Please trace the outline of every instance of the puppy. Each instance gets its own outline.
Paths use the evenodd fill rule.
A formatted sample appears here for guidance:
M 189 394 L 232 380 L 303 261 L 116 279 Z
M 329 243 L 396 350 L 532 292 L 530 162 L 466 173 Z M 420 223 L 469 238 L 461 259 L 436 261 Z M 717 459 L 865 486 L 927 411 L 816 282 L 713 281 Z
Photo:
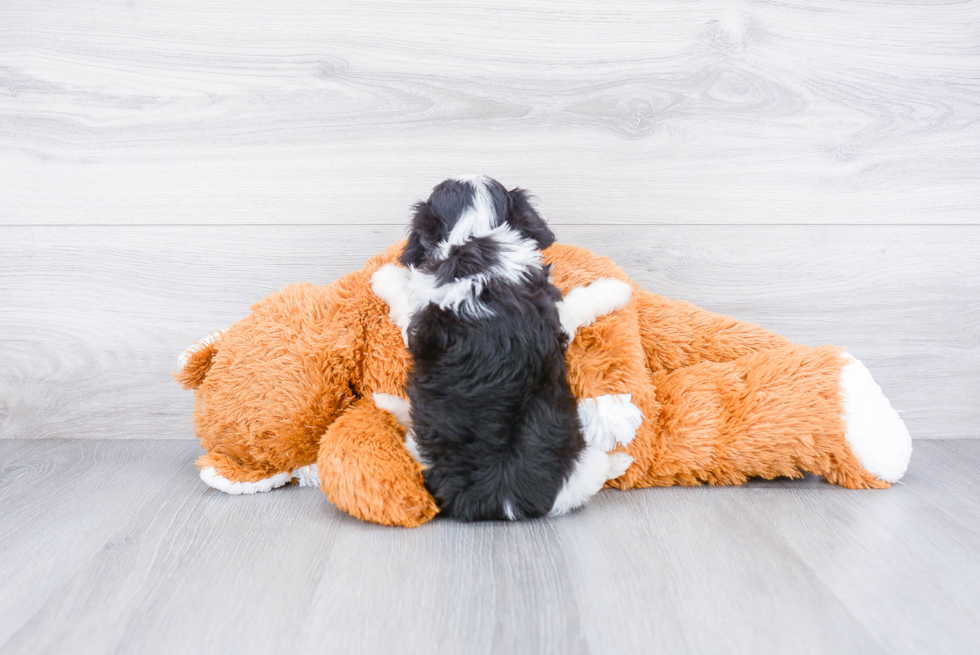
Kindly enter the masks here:
M 555 236 L 530 204 L 523 189 L 508 191 L 498 182 L 485 176 L 449 179 L 436 186 L 428 200 L 417 204 L 407 244 L 399 261 L 408 269 L 387 266 L 376 273 L 372 281 L 377 294 L 390 302 L 392 318 L 402 327 L 413 362 L 407 389 L 410 402 L 410 421 L 417 457 L 426 467 L 423 478 L 444 514 L 463 520 L 523 519 L 564 513 L 584 503 L 610 479 L 621 475 L 632 460 L 624 453 L 609 454 L 584 440 L 576 402 L 567 380 L 565 350 L 575 327 L 560 315 L 561 294 L 548 280 L 549 268 L 543 265 L 541 250 L 552 244 Z

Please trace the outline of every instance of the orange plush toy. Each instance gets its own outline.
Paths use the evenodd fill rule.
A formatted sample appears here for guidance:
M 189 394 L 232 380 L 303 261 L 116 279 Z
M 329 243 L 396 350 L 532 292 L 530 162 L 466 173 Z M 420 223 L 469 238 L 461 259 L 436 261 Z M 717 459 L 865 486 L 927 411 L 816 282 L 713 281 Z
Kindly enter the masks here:
M 848 488 L 886 488 L 904 475 L 912 449 L 906 427 L 862 363 L 835 347 L 802 347 L 761 328 L 644 291 L 610 260 L 580 248 L 556 243 L 544 252 L 554 283 L 564 294 L 607 277 L 632 284 L 629 304 L 578 329 L 567 351 L 569 382 L 578 399 L 585 437 L 609 450 L 626 450 L 634 461 L 623 475 L 606 484 L 623 490 L 655 486 L 743 483 L 750 478 L 801 477 L 806 471 Z M 204 483 L 232 495 L 266 491 L 291 483 L 320 486 L 336 506 L 360 519 L 411 528 L 429 520 L 439 511 L 422 481 L 421 468 L 405 445 L 408 416 L 404 390 L 410 359 L 388 304 L 372 291 L 372 276 L 386 264 L 395 264 L 403 244 L 395 244 L 363 268 L 325 286 L 293 285 L 253 306 L 253 313 L 227 330 L 208 337 L 184 353 L 176 378 L 186 388 L 197 390 L 193 423 L 206 453 L 197 462 Z

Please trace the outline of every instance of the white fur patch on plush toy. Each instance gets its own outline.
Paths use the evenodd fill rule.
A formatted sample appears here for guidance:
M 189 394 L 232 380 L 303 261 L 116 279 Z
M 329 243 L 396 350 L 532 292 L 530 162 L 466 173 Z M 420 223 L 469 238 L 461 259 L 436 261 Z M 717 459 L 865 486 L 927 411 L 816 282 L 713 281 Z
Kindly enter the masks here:
M 865 469 L 884 481 L 892 483 L 902 478 L 910 461 L 912 446 L 911 438 L 906 426 L 868 370 L 861 362 L 848 353 L 842 353 L 849 361 L 841 370 L 840 388 L 843 395 L 844 409 L 842 416 L 846 426 L 846 439 L 852 451 Z
M 219 341 L 222 335 L 226 330 L 222 329 L 211 333 L 188 348 L 178 357 L 177 370 L 182 371 L 187 365 L 190 360 L 192 355 L 201 350 Z
M 390 264 L 386 264 L 373 273 L 371 280 L 372 291 L 389 305 L 389 315 L 393 322 L 401 329 L 404 342 L 408 345 L 407 332 L 413 312 L 412 301 L 412 288 L 409 271 L 407 269 Z
M 410 414 L 410 404 L 409 400 L 403 397 L 392 394 L 374 392 L 372 395 L 372 399 L 377 407 L 393 414 L 398 423 L 407 430 L 410 430 L 412 426 Z
M 573 289 L 557 304 L 562 327 L 570 339 L 574 339 L 577 329 L 592 324 L 597 318 L 611 313 L 627 305 L 632 295 L 632 286 L 617 279 L 602 278 L 586 286 Z
M 320 486 L 320 483 L 317 464 L 311 464 L 296 469 L 291 472 L 283 472 L 255 482 L 234 482 L 218 474 L 213 466 L 200 470 L 200 479 L 208 486 L 231 495 L 245 495 L 266 492 L 289 484 L 295 478 L 299 486 L 304 487 Z
M 596 319 L 626 306 L 632 296 L 632 286 L 622 281 L 610 278 L 602 278 L 586 286 L 573 289 L 560 301 L 556 304 L 563 330 L 573 339 L 578 328 L 592 324 Z M 389 263 L 373 273 L 371 280 L 372 291 L 389 305 L 389 317 L 402 330 L 403 339 L 407 345 L 407 332 L 412 316 L 420 308 L 415 306 L 418 302 L 411 272 L 404 268 Z
M 591 444 L 606 452 L 614 450 L 617 445 L 627 445 L 631 443 L 643 420 L 643 415 L 640 409 L 631 402 L 631 394 L 609 394 L 591 398 L 582 399 L 578 403 L 578 413 L 586 442 Z
M 317 464 L 310 464 L 294 470 L 291 477 L 297 481 L 298 486 L 303 487 L 320 487 L 320 479 Z
M 410 401 L 400 396 L 376 392 L 371 395 L 375 405 L 382 409 L 391 413 L 402 427 L 406 428 L 405 447 L 417 462 L 424 467 L 428 466 L 419 452 L 417 443 L 412 432 L 412 424 L 410 414 Z

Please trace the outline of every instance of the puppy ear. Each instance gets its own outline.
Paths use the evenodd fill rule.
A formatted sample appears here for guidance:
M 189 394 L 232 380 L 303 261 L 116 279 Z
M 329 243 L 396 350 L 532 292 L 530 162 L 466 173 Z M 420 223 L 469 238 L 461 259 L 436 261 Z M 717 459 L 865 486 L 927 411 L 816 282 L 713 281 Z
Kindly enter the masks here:
M 545 222 L 531 205 L 528 193 L 523 189 L 515 188 L 508 193 L 509 199 L 509 207 L 507 222 L 521 233 L 523 237 L 534 240 L 540 249 L 546 248 L 554 243 L 555 237 Z
M 418 202 L 414 206 L 415 213 L 411 225 L 411 231 L 405 247 L 399 258 L 400 263 L 404 266 L 419 267 L 424 261 L 427 249 L 423 241 L 423 233 L 427 231 L 436 219 L 429 202 Z

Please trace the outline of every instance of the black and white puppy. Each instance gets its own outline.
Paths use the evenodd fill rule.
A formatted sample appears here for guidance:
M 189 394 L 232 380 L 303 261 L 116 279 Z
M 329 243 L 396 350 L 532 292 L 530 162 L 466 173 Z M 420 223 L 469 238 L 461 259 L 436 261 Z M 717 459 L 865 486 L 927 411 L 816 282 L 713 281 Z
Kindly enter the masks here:
M 414 365 L 408 383 L 411 429 L 418 458 L 425 465 L 424 480 L 444 514 L 463 520 L 518 519 L 564 513 L 584 503 L 610 479 L 622 475 L 632 461 L 626 453 L 608 453 L 584 440 L 577 404 L 566 377 L 565 350 L 576 325 L 596 318 L 570 319 L 569 314 L 583 313 L 580 305 L 561 314 L 562 295 L 549 281 L 541 250 L 554 242 L 554 235 L 530 204 L 523 189 L 508 191 L 498 182 L 482 175 L 447 180 L 435 187 L 428 201 L 417 203 L 408 241 L 400 260 L 406 268 L 385 266 L 371 279 L 375 292 L 390 303 L 392 318 L 402 327 Z M 606 305 L 603 314 L 625 304 L 629 300 L 630 286 L 613 280 L 598 281 L 613 284 L 593 290 L 592 299 Z

